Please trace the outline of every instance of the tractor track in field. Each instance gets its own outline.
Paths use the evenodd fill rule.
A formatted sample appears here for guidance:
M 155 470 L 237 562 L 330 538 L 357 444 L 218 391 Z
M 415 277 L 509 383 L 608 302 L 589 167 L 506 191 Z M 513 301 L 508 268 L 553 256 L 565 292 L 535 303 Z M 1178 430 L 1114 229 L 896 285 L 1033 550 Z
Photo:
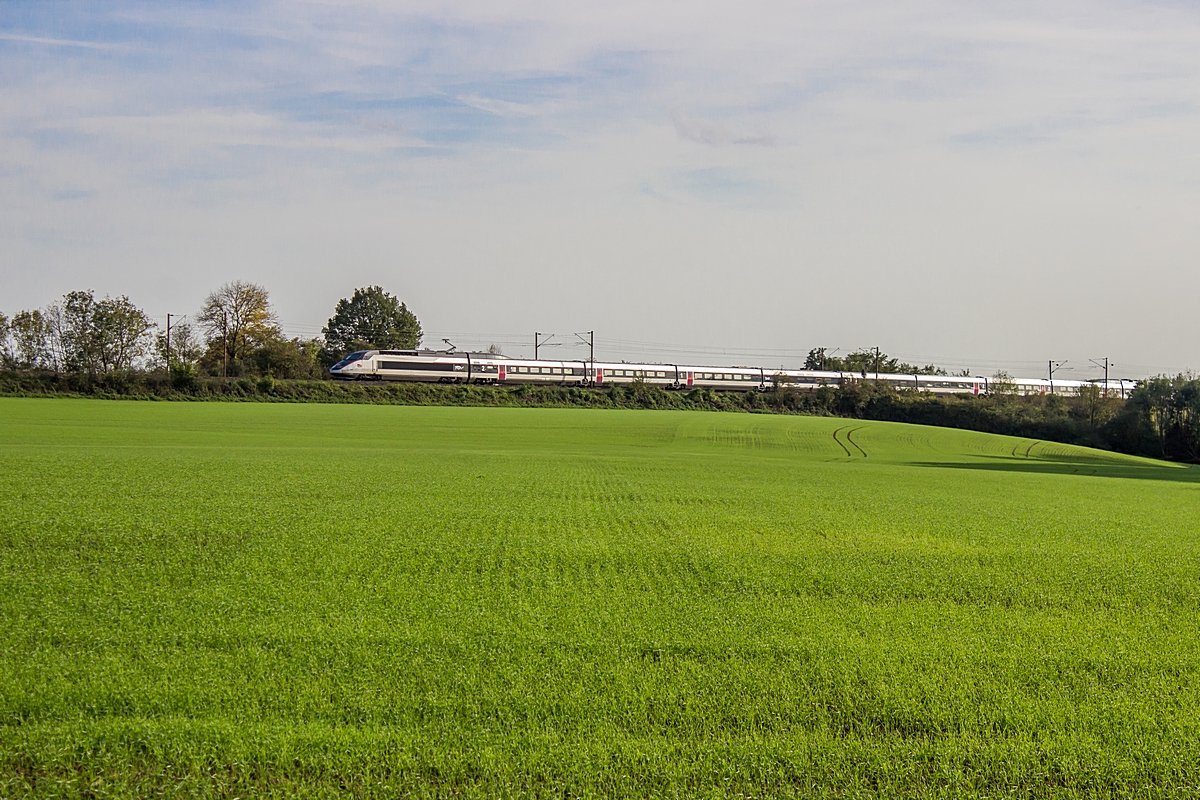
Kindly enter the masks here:
M 854 454 L 850 449 L 851 446 L 860 453 L 863 458 L 867 457 L 865 450 L 855 443 L 851 437 L 853 433 L 863 429 L 865 426 L 860 426 L 852 429 L 849 425 L 838 428 L 832 434 L 834 440 L 843 451 L 848 458 L 853 458 Z M 844 432 L 846 443 L 843 443 L 838 434 Z
M 1026 458 L 1030 458 L 1032 449 L 1040 443 L 1036 441 L 1031 441 L 1025 449 L 1023 453 L 1018 456 L 1018 450 L 1023 442 L 1017 442 L 1013 447 L 1011 453 L 1014 458 L 1019 457 Z
M 866 427 L 867 426 L 860 426 L 851 430 L 847 431 L 846 436 L 847 442 L 860 452 L 863 458 L 867 458 L 867 454 L 863 448 L 853 441 L 850 434 L 852 434 Z
M 851 457 L 851 454 L 849 450 L 841 441 L 838 437 L 838 433 L 850 426 L 844 426 L 835 430 L 832 435 L 835 442 L 843 451 L 847 457 Z

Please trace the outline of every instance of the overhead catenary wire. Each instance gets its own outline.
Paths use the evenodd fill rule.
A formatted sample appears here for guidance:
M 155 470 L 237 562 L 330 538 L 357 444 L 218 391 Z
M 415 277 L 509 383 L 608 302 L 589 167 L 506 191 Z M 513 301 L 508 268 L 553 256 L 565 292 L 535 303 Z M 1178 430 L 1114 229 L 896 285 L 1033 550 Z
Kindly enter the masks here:
M 716 345 L 705 343 L 662 342 L 622 337 L 607 337 L 590 333 L 588 342 L 570 332 L 556 332 L 568 338 L 552 343 L 557 349 L 553 358 L 557 360 L 644 361 L 689 362 L 718 361 L 722 364 L 748 366 L 751 359 L 782 368 L 797 368 L 803 365 L 813 347 L 777 347 Z M 918 366 L 933 365 L 951 372 L 967 369 L 973 374 L 988 376 L 1000 371 L 1016 374 L 1035 375 L 1046 371 L 1046 361 L 1022 358 L 966 358 L 959 356 L 922 354 L 902 351 L 888 353 L 889 357 Z M 493 345 L 511 357 L 532 357 L 534 353 L 534 331 L 499 332 L 448 330 L 425 330 L 423 340 L 424 347 L 448 337 L 456 342 L 461 350 L 485 351 Z M 1140 364 L 1122 361 L 1122 374 L 1129 378 L 1186 372 L 1187 368 L 1158 364 Z M 324 325 L 279 319 L 280 330 L 289 338 L 316 338 L 322 335 Z M 827 347 L 827 353 L 875 350 L 874 344 L 858 346 Z M 1087 366 L 1099 379 L 1103 374 L 1103 368 Z

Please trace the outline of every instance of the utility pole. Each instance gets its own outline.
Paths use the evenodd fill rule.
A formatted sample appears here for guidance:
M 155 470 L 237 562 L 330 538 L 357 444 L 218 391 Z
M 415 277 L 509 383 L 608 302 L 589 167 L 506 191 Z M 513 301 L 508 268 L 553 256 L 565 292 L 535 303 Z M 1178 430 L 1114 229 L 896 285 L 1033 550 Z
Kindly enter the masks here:
M 538 360 L 539 346 L 545 345 L 551 339 L 556 335 L 554 334 L 547 335 L 545 339 L 541 339 L 542 334 L 539 332 L 535 332 L 535 356 L 534 360 Z M 555 343 L 555 345 L 562 344 L 560 343 Z
M 880 350 L 877 345 L 875 348 L 875 378 L 878 382 L 879 377 L 880 357 Z
M 1054 394 L 1053 375 L 1055 371 L 1068 363 L 1067 361 L 1058 362 L 1051 360 L 1048 363 L 1048 370 L 1050 386 L 1049 388 L 1050 394 Z
M 171 357 L 172 353 L 171 348 L 171 320 L 173 314 L 169 313 L 165 316 L 167 321 L 166 328 L 166 358 L 168 373 L 170 369 L 172 361 Z
M 228 348 L 227 312 L 222 311 L 222 332 L 223 354 L 223 378 L 228 378 L 228 363 L 229 359 Z
M 1098 367 L 1102 367 L 1104 371 L 1104 385 L 1103 396 L 1107 399 L 1108 380 L 1110 363 L 1108 358 L 1105 357 L 1102 364 L 1098 359 L 1089 359 L 1089 361 Z

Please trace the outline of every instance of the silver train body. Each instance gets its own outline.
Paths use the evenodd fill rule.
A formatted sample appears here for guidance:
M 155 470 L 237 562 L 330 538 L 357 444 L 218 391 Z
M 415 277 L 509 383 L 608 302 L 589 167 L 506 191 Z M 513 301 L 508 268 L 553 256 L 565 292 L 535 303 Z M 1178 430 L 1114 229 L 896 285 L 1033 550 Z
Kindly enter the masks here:
M 329 370 L 334 379 L 359 380 L 502 385 L 535 384 L 602 388 L 639 382 L 669 390 L 711 389 L 729 391 L 761 391 L 773 388 L 778 381 L 803 391 L 865 380 L 885 382 L 895 387 L 939 394 L 986 394 L 989 390 L 989 378 L 890 373 L 863 373 L 797 370 L 773 370 L 756 367 L 722 367 L 667 364 L 641 364 L 580 361 L 521 360 L 487 353 L 422 350 L 369 350 L 352 353 Z M 1077 394 L 1083 386 L 1096 385 L 1110 396 L 1124 397 L 1137 384 L 1129 380 L 1081 381 L 1016 378 L 1011 380 L 1017 394 Z

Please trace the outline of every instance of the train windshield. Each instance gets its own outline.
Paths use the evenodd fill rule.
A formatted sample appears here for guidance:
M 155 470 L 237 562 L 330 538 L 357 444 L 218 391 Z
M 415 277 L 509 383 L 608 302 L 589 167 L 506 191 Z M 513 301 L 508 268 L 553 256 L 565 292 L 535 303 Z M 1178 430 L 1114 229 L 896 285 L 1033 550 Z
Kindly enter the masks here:
M 333 367 L 335 369 L 339 369 L 348 365 L 364 357 L 368 351 L 357 351 L 350 354 Z

